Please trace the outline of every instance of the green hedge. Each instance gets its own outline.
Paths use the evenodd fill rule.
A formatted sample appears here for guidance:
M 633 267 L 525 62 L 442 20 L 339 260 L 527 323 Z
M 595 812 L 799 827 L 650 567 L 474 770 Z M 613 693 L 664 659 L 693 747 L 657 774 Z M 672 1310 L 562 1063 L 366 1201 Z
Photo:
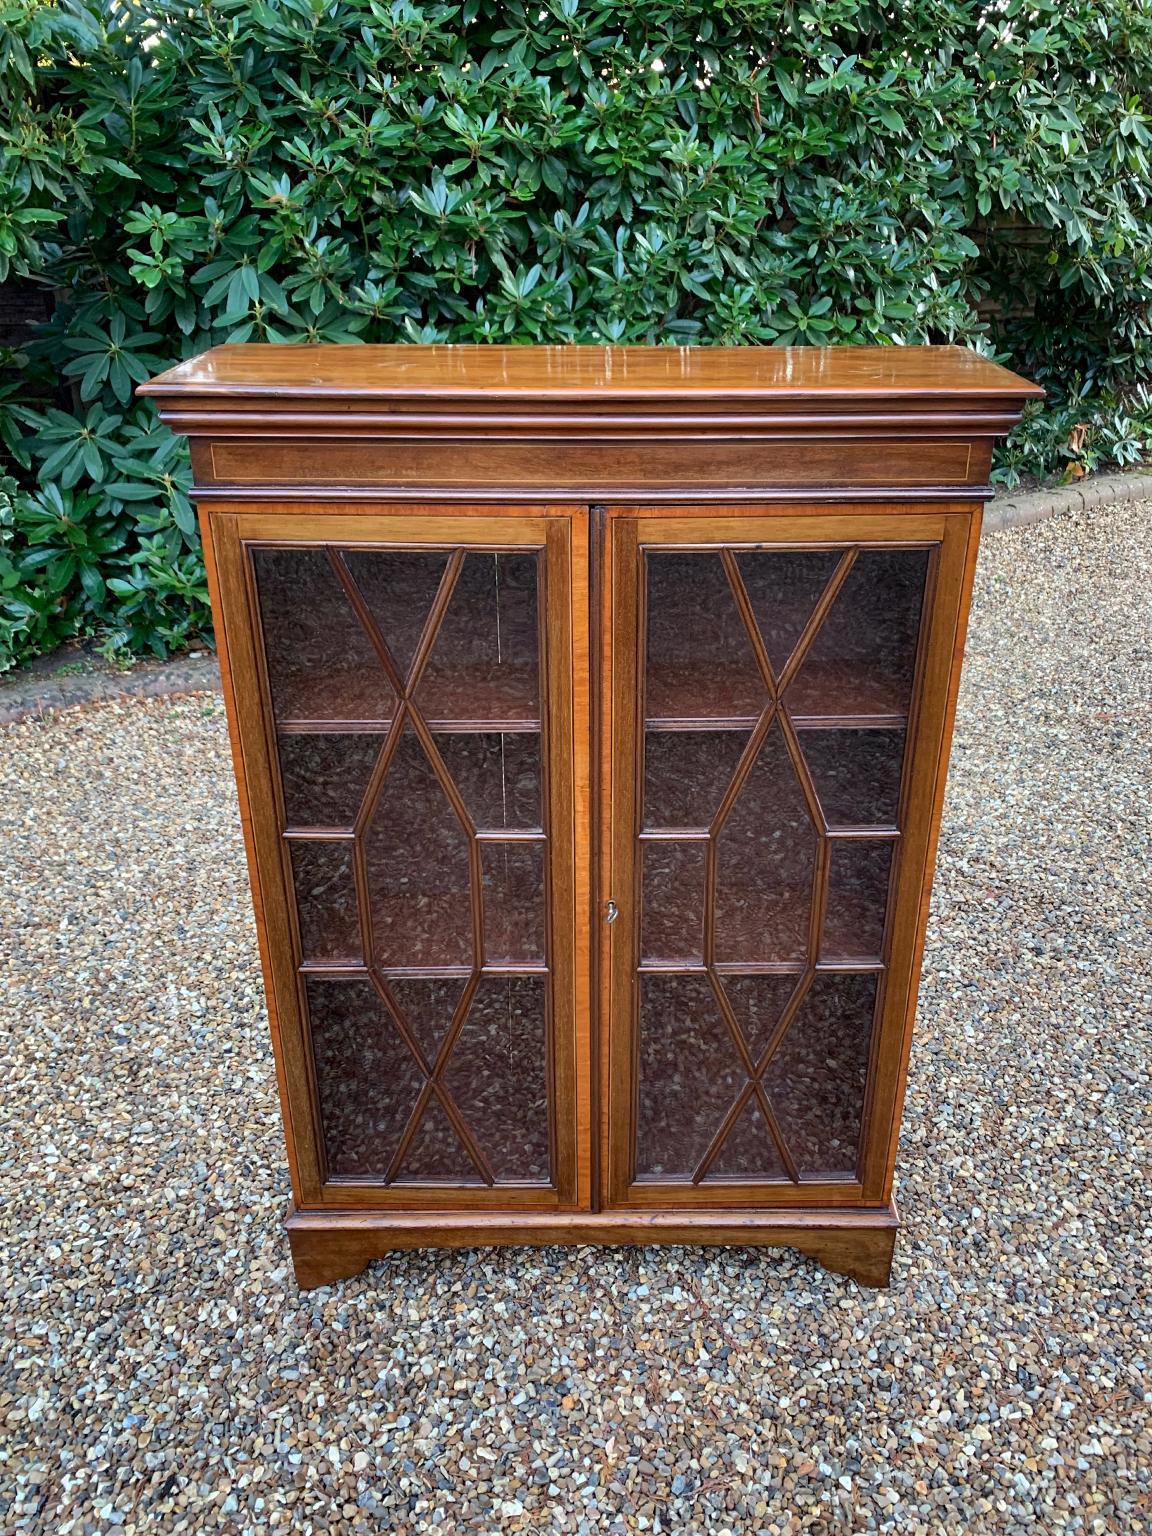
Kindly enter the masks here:
M 1150 446 L 1152 8 L 1143 0 L 903 4 L 534 0 L 532 4 L 410 4 L 403 0 L 163 0 L 137 5 L 0 0 L 0 277 L 45 284 L 58 298 L 53 316 L 0 375 L 8 479 L 0 488 L 0 667 L 76 634 L 97 635 L 111 652 L 163 651 L 183 644 L 208 621 L 184 451 L 131 396 L 134 383 L 178 358 L 227 339 L 683 342 L 719 344 L 969 341 L 1046 383 L 1052 395 L 1000 454 L 999 477 L 1134 461 Z

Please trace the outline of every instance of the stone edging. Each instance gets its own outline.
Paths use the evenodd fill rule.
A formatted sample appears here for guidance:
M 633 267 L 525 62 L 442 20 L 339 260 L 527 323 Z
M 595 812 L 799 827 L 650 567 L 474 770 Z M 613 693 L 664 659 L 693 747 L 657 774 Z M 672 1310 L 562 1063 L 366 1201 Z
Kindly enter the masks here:
M 220 690 L 219 668 L 215 656 L 210 654 L 164 662 L 144 662 L 125 674 L 103 666 L 88 672 L 74 673 L 66 669 L 75 662 L 75 652 L 63 651 L 52 657 L 45 657 L 11 680 L 0 679 L 0 726 L 59 709 L 125 697 L 161 697 Z M 1033 524 L 1064 513 L 1109 503 L 1152 500 L 1152 472 L 1139 470 L 1092 477 L 1063 487 L 997 496 L 985 509 L 984 530 L 991 532 Z
M 76 652 L 65 650 L 39 660 L 10 680 L 0 679 L 0 726 L 69 707 L 128 697 L 162 697 L 220 690 L 219 663 L 213 654 L 141 663 L 126 673 L 105 666 L 77 674 L 65 669 L 77 662 Z
M 983 529 L 992 532 L 1039 522 L 1055 516 L 1104 504 L 1146 500 L 1152 501 L 1152 472 L 1138 470 L 1112 474 L 1096 475 L 1068 485 L 1033 491 L 998 495 L 986 508 Z

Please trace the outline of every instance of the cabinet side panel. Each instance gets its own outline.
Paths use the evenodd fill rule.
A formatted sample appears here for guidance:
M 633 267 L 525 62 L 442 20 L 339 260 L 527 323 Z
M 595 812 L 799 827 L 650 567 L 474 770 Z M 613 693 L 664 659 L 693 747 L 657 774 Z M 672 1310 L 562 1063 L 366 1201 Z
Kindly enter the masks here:
M 200 513 L 205 555 L 261 961 L 294 1200 L 297 1206 L 317 1201 L 321 1184 L 308 1053 L 301 1026 L 291 936 L 285 924 L 286 899 L 266 900 L 267 873 L 282 866 L 271 804 L 273 773 L 260 705 L 261 691 L 255 640 L 243 554 L 234 516 L 206 509 Z
M 898 857 L 888 973 L 873 1056 L 861 1173 L 866 1198 L 877 1203 L 890 1199 L 903 1107 L 957 701 L 983 513 L 980 507 L 947 519 L 929 604 L 920 675 L 917 681 L 907 792 L 907 822 Z

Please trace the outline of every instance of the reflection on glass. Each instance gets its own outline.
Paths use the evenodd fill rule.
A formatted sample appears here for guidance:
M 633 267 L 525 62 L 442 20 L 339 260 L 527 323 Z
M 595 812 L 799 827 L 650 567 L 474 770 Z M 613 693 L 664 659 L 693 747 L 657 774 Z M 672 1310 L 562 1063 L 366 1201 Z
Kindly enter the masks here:
M 802 1176 L 855 1175 L 877 987 L 876 975 L 819 973 L 814 978 L 809 992 L 765 1074 L 764 1084 L 788 1146 Z
M 384 1178 L 424 1080 L 376 991 L 368 981 L 307 978 L 307 991 L 324 1145 L 330 1176 Z
M 428 1101 L 415 1134 L 404 1156 L 396 1176 L 398 1182 L 437 1181 L 455 1183 L 480 1182 L 476 1168 L 466 1148 L 438 1098 L 432 1097 Z
M 791 974 L 724 974 L 722 984 L 731 1008 L 740 1026 L 754 1061 L 759 1061 L 795 990 L 799 979 L 798 972 Z
M 252 553 L 274 713 L 279 720 L 325 720 L 380 721 L 390 719 L 396 700 L 379 659 L 324 551 L 305 548 L 281 549 L 256 548 Z
M 360 808 L 367 785 L 381 748 L 383 737 L 374 733 L 332 734 L 305 733 L 281 735 L 277 741 L 287 825 L 298 827 L 351 827 Z
M 454 1017 L 465 987 L 465 977 L 416 977 L 391 975 L 387 979 L 388 990 L 430 1066 L 434 1063 Z
M 484 896 L 485 959 L 489 963 L 530 963 L 544 960 L 545 933 L 544 843 L 485 843 L 481 850 Z
M 536 732 L 485 733 L 437 733 L 436 745 L 478 830 L 485 831 L 537 829 L 541 824 L 541 785 L 540 738 Z
M 416 694 L 416 702 L 427 720 L 499 722 L 534 721 L 539 715 L 538 559 L 536 553 L 467 553 Z
M 719 553 L 648 552 L 647 557 L 647 661 L 645 683 L 645 711 L 648 719 L 739 718 L 758 715 L 766 700 L 766 690 Z
M 695 974 L 645 974 L 639 977 L 640 993 L 636 1171 L 639 1177 L 690 1179 L 747 1077 L 706 976 Z
M 547 979 L 542 975 L 481 977 L 441 1079 L 457 1114 L 487 1158 L 496 1181 L 549 1183 L 551 1166 L 547 1060 Z M 369 981 L 307 978 L 307 990 L 326 1156 L 331 1176 L 385 1178 L 426 1079 L 384 1002 Z M 480 1176 L 463 1140 L 436 1092 L 429 1095 L 395 1176 L 398 1182 L 437 1181 L 477 1183 Z M 386 984 L 431 1061 L 443 1039 L 464 984 L 462 979 L 393 977 Z
M 733 1177 L 766 1181 L 787 1179 L 787 1175 L 759 1105 L 754 1096 L 745 1107 L 720 1148 L 705 1180 L 709 1182 Z
M 445 1073 L 445 1081 L 471 1131 L 487 1157 L 497 1179 L 548 1183 L 550 1172 L 546 1053 L 546 978 L 540 975 L 483 977 Z
M 843 554 L 839 549 L 740 552 L 736 559 L 755 619 L 775 675 L 779 679 Z
M 832 843 L 829 869 L 827 903 L 821 958 L 829 961 L 857 958 L 879 958 L 882 949 L 887 896 L 893 851 L 891 842 L 846 841 Z
M 484 1178 L 467 1148 L 478 1146 L 497 1180 L 547 1184 L 551 1177 L 547 974 L 477 975 L 483 964 L 542 967 L 546 958 L 546 818 L 540 726 L 539 552 L 463 553 L 455 587 L 446 585 L 452 555 L 441 550 L 340 549 L 336 566 L 326 550 L 257 550 L 254 560 L 275 710 L 286 827 L 325 835 L 288 840 L 304 962 L 357 969 L 358 978 L 309 975 L 305 980 L 328 1176 L 477 1186 Z M 409 719 L 380 763 L 397 702 L 377 647 L 384 648 L 433 732 L 427 748 Z M 362 855 L 368 932 L 362 934 L 355 873 Z M 493 842 L 492 833 L 540 833 L 532 841 Z M 360 838 L 331 836 L 334 829 L 353 831 L 361 814 L 367 821 Z M 476 887 L 471 828 L 481 833 Z M 423 643 L 427 666 L 414 681 Z M 439 595 L 447 603 L 433 625 Z
M 468 965 L 473 957 L 469 840 L 417 738 L 406 726 L 386 772 L 381 794 L 365 835 L 364 846 L 376 963 L 386 966 Z
M 707 829 L 719 808 L 749 739 L 748 731 L 691 730 L 677 731 L 648 730 L 645 734 L 644 803 L 644 825 L 646 829 Z
M 910 701 L 928 557 L 928 551 L 873 549 L 860 552 L 787 693 L 785 702 L 792 713 L 804 716 L 885 715 L 906 714 Z
M 445 553 L 424 551 L 348 550 L 343 557 L 402 678 L 406 680 L 424 627 L 432 608 L 448 559 Z
M 779 725 L 774 721 L 717 840 L 716 957 L 721 961 L 745 963 L 794 960 L 806 954 L 817 836 Z
M 812 810 L 777 719 L 730 806 L 725 803 L 749 738 L 745 727 L 708 730 L 708 721 L 731 723 L 759 717 L 769 697 L 718 552 L 647 552 L 645 706 L 642 825 L 645 832 L 704 832 L 721 820 L 715 839 L 715 975 L 639 972 L 637 1177 L 680 1181 L 692 1178 L 729 1114 L 734 1120 L 703 1181 L 786 1181 L 789 1154 L 804 1177 L 854 1177 L 878 984 L 876 974 L 808 972 L 818 849 L 828 852 L 826 907 L 819 959 L 846 965 L 880 958 L 895 841 L 876 837 L 826 838 L 824 829 L 896 828 L 922 606 L 930 554 L 924 550 L 862 549 L 801 658 L 796 650 L 845 554 L 835 550 L 732 551 L 763 648 L 776 677 L 796 666 L 782 702 L 787 713 L 800 717 L 799 742 L 823 815 Z M 707 841 L 663 836 L 638 843 L 642 890 L 640 945 L 643 965 L 701 964 Z M 756 1091 L 736 1110 L 750 1079 L 719 1005 L 738 1027 L 752 1063 L 765 1063 L 764 1108 Z M 657 721 L 704 725 L 704 729 L 659 729 Z M 879 715 L 896 718 L 861 727 L 850 722 Z M 779 1122 L 786 1154 L 773 1136 L 773 1115 Z
M 642 843 L 642 923 L 641 950 L 645 959 L 662 961 L 677 960 L 699 961 L 703 952 L 703 922 L 706 845 L 703 841 L 685 842 L 658 841 Z
M 906 733 L 902 730 L 837 729 L 809 729 L 798 732 L 798 738 L 829 826 L 891 826 L 896 825 Z
M 362 953 L 351 841 L 308 841 L 292 841 L 290 852 L 303 961 L 308 962 L 360 964 Z

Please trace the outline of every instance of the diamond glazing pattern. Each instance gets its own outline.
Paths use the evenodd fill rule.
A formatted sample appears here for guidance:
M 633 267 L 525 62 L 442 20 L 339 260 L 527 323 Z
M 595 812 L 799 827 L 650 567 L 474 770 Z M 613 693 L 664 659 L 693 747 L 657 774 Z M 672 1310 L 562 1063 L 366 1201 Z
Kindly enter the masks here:
M 926 550 L 845 548 L 794 551 L 647 551 L 646 556 L 645 762 L 640 838 L 642 884 L 637 1177 L 662 1181 L 788 1180 L 855 1174 L 872 1024 L 884 959 L 885 912 L 896 844 L 902 766 L 928 556 Z M 708 632 L 686 620 L 707 594 Z
M 543 920 L 547 847 L 541 744 L 537 553 L 256 548 L 253 553 L 278 739 L 280 775 L 329 1177 L 392 1182 L 549 1183 L 551 1161 L 546 1052 L 548 974 Z

